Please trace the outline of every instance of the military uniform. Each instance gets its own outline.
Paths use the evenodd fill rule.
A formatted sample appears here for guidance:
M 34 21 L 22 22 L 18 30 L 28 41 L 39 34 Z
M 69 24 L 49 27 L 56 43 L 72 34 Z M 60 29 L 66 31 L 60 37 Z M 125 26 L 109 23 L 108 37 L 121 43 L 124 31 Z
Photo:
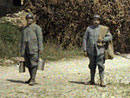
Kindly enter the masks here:
M 43 42 L 42 31 L 40 27 L 36 24 L 31 24 L 27 26 L 23 29 L 23 30 L 21 42 L 21 53 L 22 55 L 25 59 L 25 64 L 26 66 L 29 70 L 30 76 L 30 80 L 33 79 L 35 79 L 36 74 L 37 70 L 39 55 L 39 51 L 43 51 Z M 28 82 L 30 82 L 29 80 Z
M 110 32 L 109 31 L 108 29 L 106 36 L 103 38 L 103 42 L 101 45 L 98 40 L 99 40 L 100 31 L 102 26 L 103 25 L 98 25 L 97 27 L 93 25 L 91 26 L 89 26 L 86 31 L 83 38 L 83 50 L 87 52 L 89 60 L 90 60 L 89 66 L 90 70 L 91 77 L 91 81 L 95 81 L 94 80 L 96 69 L 97 65 L 98 66 L 100 79 L 103 80 L 104 78 L 104 71 L 105 67 L 104 65 L 105 61 L 105 57 L 104 53 L 105 49 L 104 43 L 106 43 L 112 40 L 112 36 Z

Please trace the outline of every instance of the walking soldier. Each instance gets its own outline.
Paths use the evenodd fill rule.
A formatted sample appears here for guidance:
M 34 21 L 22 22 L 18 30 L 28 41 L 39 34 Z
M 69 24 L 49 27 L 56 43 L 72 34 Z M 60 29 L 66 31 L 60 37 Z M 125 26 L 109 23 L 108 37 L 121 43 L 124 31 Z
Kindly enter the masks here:
M 39 56 L 39 54 L 41 54 L 43 50 L 43 44 L 42 31 L 40 27 L 36 24 L 34 23 L 34 19 L 33 15 L 29 14 L 26 16 L 27 24 L 27 25 L 23 30 L 21 42 L 21 51 L 22 57 L 24 57 L 25 62 L 25 66 L 28 68 L 30 76 L 30 79 L 24 83 L 29 83 L 29 85 L 34 85 L 35 83 L 35 79 L 37 71 Z
M 105 46 L 108 42 L 112 41 L 112 36 L 110 32 L 109 31 L 108 27 L 101 25 L 100 24 L 100 16 L 98 15 L 94 15 L 93 20 L 93 25 L 89 26 L 86 31 L 83 38 L 83 47 L 85 56 L 89 56 L 88 57 L 90 61 L 89 66 L 90 71 L 91 79 L 88 83 L 87 81 L 87 84 L 93 85 L 95 84 L 94 77 L 95 79 L 96 68 L 98 65 L 99 73 L 100 81 L 100 85 L 101 87 L 105 87 L 106 86 L 104 82 L 104 73 L 105 65 L 104 67 L 105 59 Z M 107 34 L 106 32 L 102 32 L 105 33 L 105 37 L 104 35 L 103 37 L 104 34 L 101 34 L 102 30 L 102 28 L 106 28 L 107 30 Z

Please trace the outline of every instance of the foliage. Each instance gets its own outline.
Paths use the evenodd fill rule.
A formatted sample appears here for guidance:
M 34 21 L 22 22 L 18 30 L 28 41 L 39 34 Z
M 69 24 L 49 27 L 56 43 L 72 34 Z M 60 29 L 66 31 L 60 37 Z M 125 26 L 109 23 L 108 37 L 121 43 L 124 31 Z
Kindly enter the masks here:
M 0 53 L 1 57 L 0 58 L 10 58 L 20 56 L 20 52 L 21 38 L 21 31 L 18 27 L 13 25 L 9 23 L 6 23 L 2 24 L 1 22 L 0 27 Z M 44 50 L 42 55 L 40 56 L 44 59 L 48 61 L 48 60 L 51 61 L 60 60 L 65 58 L 66 59 L 70 59 L 74 57 L 77 57 L 82 55 L 82 50 L 81 52 L 79 48 L 75 48 L 66 50 L 61 50 L 63 49 L 59 46 L 58 46 L 54 43 L 44 43 Z
M 43 53 L 41 57 L 46 60 L 49 61 L 47 60 L 52 61 L 61 60 L 65 59 L 63 60 L 69 59 L 81 57 L 83 56 L 83 53 L 80 48 L 78 48 L 74 47 L 70 49 L 64 50 L 59 46 L 55 45 L 57 44 L 51 43 L 44 43 L 44 49 Z
M 6 23 L 2 24 L 1 22 L 0 27 L 0 52 L 1 58 L 9 57 L 13 56 L 14 57 L 19 55 L 20 41 L 21 34 L 20 31 L 18 27 L 13 25 L 9 23 Z
M 67 1 L 61 0 L 59 2 L 53 3 L 41 0 L 38 0 L 36 4 L 36 7 L 32 9 L 32 11 L 36 16 L 37 14 L 37 21 L 43 29 L 44 35 L 44 40 L 47 41 L 53 41 L 57 42 L 58 45 L 60 45 L 65 49 L 69 47 L 76 46 L 81 47 L 82 45 L 82 38 L 85 31 L 86 27 L 92 24 L 92 22 L 91 21 L 94 14 L 98 14 L 101 15 L 102 19 L 102 24 L 106 25 L 110 27 L 110 30 L 113 35 L 115 48 L 116 51 L 125 52 L 130 52 L 130 44 L 129 46 L 130 38 L 130 19 L 129 17 L 130 13 L 129 8 L 130 10 L 130 1 L 128 0 L 65 0 Z M 120 33 L 120 37 L 119 35 Z

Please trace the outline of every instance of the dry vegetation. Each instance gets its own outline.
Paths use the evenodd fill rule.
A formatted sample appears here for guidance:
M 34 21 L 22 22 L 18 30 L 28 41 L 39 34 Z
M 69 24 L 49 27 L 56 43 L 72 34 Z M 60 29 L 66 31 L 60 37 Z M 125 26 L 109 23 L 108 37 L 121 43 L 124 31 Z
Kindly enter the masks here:
M 31 9 L 33 13 L 37 15 L 37 20 L 38 24 L 40 24 L 43 29 L 45 40 L 50 41 L 50 38 L 54 43 L 54 40 L 60 45 L 64 48 L 72 47 L 73 46 L 77 46 L 81 47 L 82 43 L 82 37 L 85 30 L 88 25 L 91 25 L 91 20 L 94 14 L 96 14 L 96 13 L 102 16 L 102 24 L 106 25 L 110 27 L 110 30 L 113 35 L 114 39 L 115 50 L 117 51 L 124 52 L 130 52 L 130 44 L 129 46 L 130 38 L 130 4 L 129 6 L 130 2 L 129 0 L 82 0 L 65 0 L 67 1 L 59 0 L 48 0 L 50 1 L 44 0 L 38 0 L 36 3 L 36 7 L 35 7 Z

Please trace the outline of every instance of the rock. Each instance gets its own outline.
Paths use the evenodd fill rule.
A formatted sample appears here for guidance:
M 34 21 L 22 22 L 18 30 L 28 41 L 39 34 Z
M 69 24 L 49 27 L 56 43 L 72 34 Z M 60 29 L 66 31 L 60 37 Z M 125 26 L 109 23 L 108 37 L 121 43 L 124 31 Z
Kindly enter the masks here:
M 7 64 L 13 64 L 15 62 L 11 60 L 6 60 L 2 63 Z
M 22 57 L 21 57 L 13 57 L 10 59 L 17 63 L 24 60 L 23 59 Z
M 114 53 L 117 55 L 118 55 L 122 54 L 119 52 Z
M 121 54 L 121 56 L 125 58 L 130 59 L 130 54 Z
M 26 25 L 26 21 L 25 18 L 28 13 L 24 11 L 20 11 L 20 12 L 12 14 L 8 14 L 4 17 L 2 17 L 2 19 L 0 21 L 1 23 L 10 22 L 14 25 L 16 25 L 20 27 L 25 26 Z

